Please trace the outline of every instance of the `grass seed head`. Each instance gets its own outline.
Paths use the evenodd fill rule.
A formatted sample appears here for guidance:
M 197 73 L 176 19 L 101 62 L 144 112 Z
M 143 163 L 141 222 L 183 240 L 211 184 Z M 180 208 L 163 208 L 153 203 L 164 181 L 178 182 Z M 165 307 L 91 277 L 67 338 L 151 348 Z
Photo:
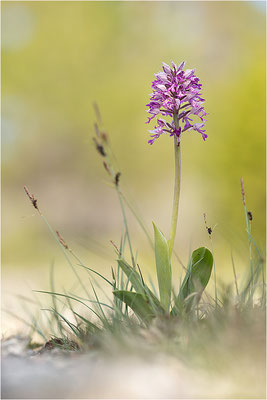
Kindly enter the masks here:
M 39 211 L 37 204 L 37 199 L 35 199 L 34 195 L 30 193 L 27 187 L 25 186 L 24 185 L 24 189 L 27 195 L 35 209 L 37 209 Z

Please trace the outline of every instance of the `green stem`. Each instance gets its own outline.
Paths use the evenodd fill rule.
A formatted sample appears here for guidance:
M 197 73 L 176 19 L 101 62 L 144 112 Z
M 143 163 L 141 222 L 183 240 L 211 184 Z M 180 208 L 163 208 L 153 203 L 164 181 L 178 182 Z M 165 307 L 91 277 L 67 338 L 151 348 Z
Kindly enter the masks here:
M 214 281 L 215 297 L 215 303 L 217 309 L 218 303 L 217 289 L 216 276 L 215 259 L 214 255 L 213 242 L 211 236 L 209 235 L 210 240 L 211 244 L 212 254 L 213 259 L 213 263 Z
M 127 221 L 125 210 L 121 194 L 120 190 L 116 184 L 115 187 L 115 188 L 117 192 L 121 208 L 126 234 L 128 241 L 131 257 L 133 268 L 135 268 L 135 261 L 132 248 L 129 231 Z
M 174 243 L 176 232 L 178 216 L 179 201 L 180 195 L 181 172 L 181 157 L 180 142 L 178 145 L 177 140 L 177 138 L 174 134 L 174 142 L 175 164 L 175 177 L 174 194 L 173 207 L 171 225 L 171 232 L 169 242 L 169 258 L 171 259 Z M 178 114 L 174 114 L 174 123 L 177 130 L 179 127 Z
M 251 289 L 250 287 L 251 297 L 252 297 L 254 281 L 254 277 L 253 262 L 252 254 L 251 237 L 251 223 L 248 216 L 248 213 L 246 205 L 244 205 L 245 216 L 246 220 L 246 226 L 248 235 L 249 251 L 250 266 L 251 280 Z

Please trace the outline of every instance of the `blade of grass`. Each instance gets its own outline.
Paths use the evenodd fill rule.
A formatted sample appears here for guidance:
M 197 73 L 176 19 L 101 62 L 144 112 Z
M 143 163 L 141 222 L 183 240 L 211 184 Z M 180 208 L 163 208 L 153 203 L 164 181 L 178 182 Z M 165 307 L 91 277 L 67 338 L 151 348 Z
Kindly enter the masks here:
M 94 309 L 90 307 L 86 304 L 80 300 L 72 296 L 67 295 L 60 293 L 55 292 L 51 293 L 52 292 L 48 291 L 35 290 L 35 292 L 39 293 L 50 294 L 48 295 L 54 294 L 55 296 L 68 297 L 71 299 L 80 303 L 90 310 L 91 311 L 101 320 L 102 320 L 100 316 Z M 92 301 L 88 300 L 86 300 L 90 302 Z
M 58 315 L 69 327 L 75 335 L 75 336 L 79 336 L 80 332 L 78 328 L 72 323 L 65 318 L 62 314 L 56 311 L 56 310 L 52 308 L 50 309 L 40 309 L 43 311 L 47 311 L 52 312 Z
M 96 302 L 98 306 L 103 317 L 103 323 L 107 326 L 109 326 L 109 323 L 106 316 L 98 297 L 94 287 L 92 283 L 93 282 L 90 282 L 91 284 L 92 289 L 94 293 L 96 300 Z
M 215 258 L 213 245 L 212 234 L 212 229 L 208 227 L 206 218 L 206 214 L 204 212 L 204 220 L 205 224 L 208 234 L 211 245 L 213 260 L 213 266 L 214 284 L 215 300 L 215 304 L 217 308 L 218 300 L 217 290 L 216 273 L 216 269 Z
M 231 256 L 233 271 L 235 283 L 236 291 L 237 296 L 239 297 L 239 291 L 238 287 L 237 278 L 235 267 L 233 255 L 232 248 L 231 251 Z
M 89 326 L 90 328 L 98 332 L 99 332 L 102 330 L 99 328 L 94 324 L 83 316 L 78 313 L 77 312 L 73 310 L 73 313 Z
M 23 318 L 10 311 L 11 310 L 1 309 L 5 312 L 13 317 L 19 321 L 23 322 L 24 324 L 32 329 L 36 330 L 37 333 L 46 341 L 47 341 L 47 337 L 44 335 L 42 331 L 37 328 L 31 323 L 30 323 Z
M 54 261 L 51 265 L 50 272 L 50 282 L 51 292 L 55 292 L 54 277 Z M 62 329 L 62 325 L 58 317 L 58 313 L 55 313 L 55 318 L 58 329 L 60 334 L 63 335 Z M 53 308 L 57 311 L 58 311 L 57 306 L 57 299 L 55 295 L 51 294 L 52 298 L 52 300 Z
M 83 289 L 88 297 L 90 297 L 89 294 L 89 293 L 83 283 L 79 275 L 75 269 L 69 257 L 68 256 L 67 252 L 63 245 L 61 243 L 58 237 L 47 220 L 44 216 L 44 215 L 39 212 L 40 215 L 43 220 L 47 226 L 54 239 L 55 239 L 59 246 L 64 256 L 71 268 L 73 272 L 80 284 Z
M 80 264 L 76 264 L 82 267 L 88 271 L 92 272 L 100 277 L 110 285 L 113 286 L 113 284 L 106 278 L 98 272 L 88 267 L 87 268 L 84 264 L 83 265 L 79 259 Z M 74 257 L 77 259 L 79 258 Z
M 101 304 L 99 305 L 104 306 L 112 310 L 113 310 L 115 309 L 111 306 L 105 303 L 95 300 L 89 300 L 80 296 L 76 295 L 72 294 L 74 293 L 69 292 L 67 293 L 75 298 L 82 300 L 87 301 L 93 304 Z
M 248 211 L 246 206 L 245 195 L 243 179 L 242 176 L 240 180 L 241 182 L 241 191 L 243 204 L 245 216 L 246 226 L 246 230 L 248 234 L 249 253 L 250 268 L 251 276 L 251 288 L 253 285 L 253 261 L 252 256 L 251 237 L 251 221 L 249 220 L 249 216 Z

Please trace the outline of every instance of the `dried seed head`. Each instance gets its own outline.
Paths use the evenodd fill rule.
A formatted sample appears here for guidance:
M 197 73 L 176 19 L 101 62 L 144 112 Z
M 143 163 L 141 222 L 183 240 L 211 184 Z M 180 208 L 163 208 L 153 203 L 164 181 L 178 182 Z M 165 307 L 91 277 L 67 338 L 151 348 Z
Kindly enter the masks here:
M 60 231 L 56 231 L 56 233 L 58 237 L 60 242 L 65 249 L 70 250 L 68 245 L 67 244 L 64 240 L 60 233 L 58 232 Z
M 241 190 L 243 205 L 246 206 L 245 199 L 245 197 L 244 184 L 242 176 L 240 180 L 241 184 Z
M 110 241 L 110 242 L 113 246 L 116 252 L 120 257 L 121 255 L 121 253 L 115 243 L 111 240 Z
M 112 278 L 115 284 L 116 280 L 116 279 L 113 267 L 111 267 L 112 274 Z
M 104 147 L 100 144 L 97 142 L 96 138 L 93 138 L 96 148 L 96 149 L 99 153 L 101 156 L 105 157 L 106 155 L 105 150 L 104 152 Z
M 117 174 L 116 172 L 115 181 L 115 185 L 118 186 L 119 185 L 119 181 L 121 174 L 119 171 Z
M 101 133 L 100 131 L 100 136 L 103 141 L 107 143 L 108 141 L 108 137 L 107 133 L 106 133 L 102 131 Z
M 210 237 L 211 233 L 212 235 L 212 228 L 210 227 L 208 227 L 207 222 L 206 215 L 204 212 L 203 217 L 204 215 L 204 220 L 206 228 Z
M 97 120 L 101 125 L 102 121 L 102 120 L 100 111 L 97 103 L 95 102 L 94 101 L 93 105 Z
M 97 137 L 101 137 L 100 136 L 99 128 L 97 123 L 95 123 L 94 126 Z
M 27 195 L 35 209 L 37 209 L 39 211 L 37 204 L 37 199 L 35 199 L 34 195 L 30 193 L 26 186 L 24 186 L 24 189 Z
M 104 160 L 103 164 L 105 169 L 108 173 L 110 175 L 112 175 L 110 170 L 106 162 Z

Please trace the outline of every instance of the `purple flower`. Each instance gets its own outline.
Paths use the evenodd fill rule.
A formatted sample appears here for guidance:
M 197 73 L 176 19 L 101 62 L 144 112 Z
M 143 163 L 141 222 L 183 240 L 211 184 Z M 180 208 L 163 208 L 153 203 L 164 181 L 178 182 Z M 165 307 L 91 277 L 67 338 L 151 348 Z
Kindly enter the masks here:
M 150 132 L 151 139 L 147 142 L 152 145 L 156 139 L 159 138 L 162 133 L 177 137 L 177 142 L 179 145 L 182 132 L 189 131 L 193 129 L 201 134 L 204 140 L 207 138 L 204 128 L 205 122 L 204 118 L 207 114 L 204 110 L 203 104 L 205 100 L 200 93 L 202 86 L 199 82 L 199 78 L 195 77 L 195 69 L 184 70 L 185 62 L 182 62 L 178 67 L 172 62 L 170 66 L 163 62 L 163 72 L 155 74 L 156 79 L 152 83 L 153 92 L 150 96 L 150 101 L 147 105 L 149 108 L 148 112 L 151 116 L 148 119 L 147 124 L 157 116 L 161 114 L 162 116 L 173 117 L 170 123 L 160 118 L 157 119 L 157 125 Z M 194 122 L 194 117 L 200 118 L 201 122 Z

